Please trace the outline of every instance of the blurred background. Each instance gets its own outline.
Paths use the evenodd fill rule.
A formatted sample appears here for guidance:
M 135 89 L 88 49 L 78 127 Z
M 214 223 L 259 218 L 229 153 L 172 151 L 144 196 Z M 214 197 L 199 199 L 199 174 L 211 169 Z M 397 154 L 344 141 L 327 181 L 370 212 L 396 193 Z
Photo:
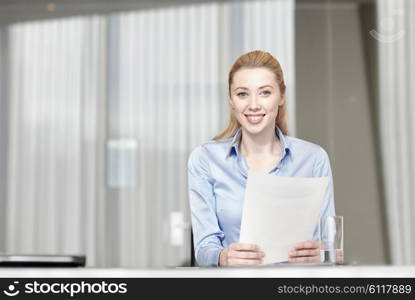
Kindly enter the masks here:
M 227 91 L 227 75 L 234 60 L 247 51 L 260 49 L 271 52 L 282 64 L 287 84 L 290 134 L 322 145 L 330 155 L 334 179 L 336 214 L 344 216 L 345 261 L 349 264 L 388 264 L 407 265 L 415 262 L 415 1 L 409 0 L 302 0 L 209 1 L 165 0 L 0 0 L 0 253 L 31 254 L 87 254 L 87 266 L 153 268 L 190 265 L 190 217 L 187 195 L 187 158 L 193 148 L 215 136 L 228 122 Z

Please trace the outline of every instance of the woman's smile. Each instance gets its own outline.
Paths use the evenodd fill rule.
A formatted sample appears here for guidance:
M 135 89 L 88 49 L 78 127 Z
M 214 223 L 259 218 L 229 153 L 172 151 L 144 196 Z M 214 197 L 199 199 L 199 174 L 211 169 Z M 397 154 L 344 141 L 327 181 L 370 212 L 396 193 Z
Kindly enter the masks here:
M 245 114 L 246 119 L 247 119 L 250 124 L 258 124 L 262 121 L 265 116 L 265 114 Z

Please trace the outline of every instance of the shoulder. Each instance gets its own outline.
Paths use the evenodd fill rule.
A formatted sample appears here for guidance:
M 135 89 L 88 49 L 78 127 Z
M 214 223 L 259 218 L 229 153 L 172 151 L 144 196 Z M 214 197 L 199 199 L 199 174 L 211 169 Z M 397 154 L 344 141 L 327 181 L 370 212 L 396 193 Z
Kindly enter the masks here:
M 313 176 L 319 177 L 324 176 L 330 176 L 331 172 L 331 169 L 329 157 L 325 149 L 319 145 L 307 141 L 292 137 L 288 137 L 290 146 L 290 150 L 292 159 L 305 166 L 308 166 L 312 171 Z
M 319 145 L 308 141 L 293 137 L 289 136 L 285 136 L 286 139 L 289 146 L 290 151 L 294 157 L 302 157 L 315 160 L 317 163 L 320 162 L 328 161 L 329 157 L 325 149 Z
M 188 162 L 193 165 L 198 164 L 202 164 L 207 165 L 210 161 L 215 160 L 221 157 L 225 157 L 229 148 L 229 144 L 231 139 L 227 139 L 218 141 L 211 140 L 195 147 L 190 153 Z

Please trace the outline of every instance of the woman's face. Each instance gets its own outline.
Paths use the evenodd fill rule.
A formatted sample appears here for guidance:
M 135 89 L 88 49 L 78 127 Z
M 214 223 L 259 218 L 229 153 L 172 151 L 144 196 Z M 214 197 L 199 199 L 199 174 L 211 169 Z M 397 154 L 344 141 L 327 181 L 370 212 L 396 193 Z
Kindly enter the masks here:
M 284 98 L 281 94 L 274 74 L 269 70 L 265 68 L 246 68 L 238 71 L 234 74 L 233 81 L 231 85 L 231 95 L 230 104 L 234 115 L 241 125 L 244 130 L 251 134 L 259 134 L 263 132 L 267 129 L 275 127 L 275 121 L 278 114 L 279 106 L 284 104 Z

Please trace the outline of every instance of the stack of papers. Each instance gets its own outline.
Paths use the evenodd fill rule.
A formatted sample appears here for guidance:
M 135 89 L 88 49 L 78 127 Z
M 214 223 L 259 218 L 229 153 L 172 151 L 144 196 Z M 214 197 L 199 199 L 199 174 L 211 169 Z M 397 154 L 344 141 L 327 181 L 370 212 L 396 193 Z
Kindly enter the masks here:
M 256 244 L 266 255 L 263 260 L 262 264 L 268 264 L 288 261 L 288 253 L 296 243 L 311 240 L 319 220 L 320 212 L 330 177 L 297 178 L 293 177 L 283 177 L 249 170 L 244 202 L 242 221 L 241 220 L 240 242 Z

